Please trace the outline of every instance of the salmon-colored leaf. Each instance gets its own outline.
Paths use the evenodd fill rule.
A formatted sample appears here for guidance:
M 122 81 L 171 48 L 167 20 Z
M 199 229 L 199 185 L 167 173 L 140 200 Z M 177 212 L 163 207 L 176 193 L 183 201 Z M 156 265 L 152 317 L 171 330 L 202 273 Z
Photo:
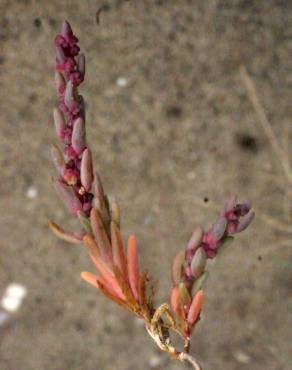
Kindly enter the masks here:
M 127 281 L 127 263 L 125 255 L 123 249 L 123 245 L 119 228 L 118 227 L 115 222 L 111 222 L 110 228 L 111 230 L 111 241 L 112 245 L 113 261 L 114 265 L 118 268 L 123 278 Z
M 187 319 L 189 326 L 193 326 L 195 324 L 199 317 L 202 307 L 204 298 L 203 291 L 201 290 L 199 290 L 196 294 L 192 301 L 188 314 Z
M 139 276 L 138 253 L 137 240 L 135 235 L 130 235 L 129 240 L 128 238 L 127 259 L 129 281 L 129 282 L 131 289 L 136 300 L 138 300 L 138 296 Z
M 99 213 L 95 208 L 92 208 L 90 215 L 91 224 L 94 235 L 100 251 L 101 255 L 103 259 L 109 262 L 110 260 L 112 263 L 112 254 L 111 245 Z

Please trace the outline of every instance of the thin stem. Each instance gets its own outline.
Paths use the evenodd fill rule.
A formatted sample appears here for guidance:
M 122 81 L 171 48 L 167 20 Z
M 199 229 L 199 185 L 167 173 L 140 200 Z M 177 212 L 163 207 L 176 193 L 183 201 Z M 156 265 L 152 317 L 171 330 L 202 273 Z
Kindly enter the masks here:
M 194 357 L 184 352 L 181 352 L 178 357 L 179 360 L 183 362 L 186 362 L 192 365 L 192 367 L 196 370 L 202 370 L 201 366 L 200 365 Z
M 240 67 L 240 75 L 243 82 L 246 88 L 248 96 L 251 102 L 258 117 L 258 120 L 270 143 L 275 153 L 278 157 L 282 166 L 284 174 L 287 180 L 290 185 L 292 184 L 292 171 L 290 165 L 288 156 L 283 151 L 268 119 L 264 109 L 260 101 L 253 81 L 246 70 L 245 66 Z

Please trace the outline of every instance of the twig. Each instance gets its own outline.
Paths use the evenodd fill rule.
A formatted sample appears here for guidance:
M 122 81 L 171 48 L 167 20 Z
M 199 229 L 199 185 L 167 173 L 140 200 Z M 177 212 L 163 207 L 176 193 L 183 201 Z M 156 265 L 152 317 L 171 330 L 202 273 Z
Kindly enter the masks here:
M 292 185 L 292 171 L 290 165 L 289 160 L 282 149 L 274 132 L 265 112 L 263 107 L 260 102 L 255 86 L 252 80 L 247 71 L 245 66 L 241 66 L 240 71 L 240 75 L 243 82 L 246 88 L 248 96 L 251 102 L 258 117 L 259 122 L 262 128 L 270 142 L 271 145 L 275 153 L 278 157 L 282 166 L 285 176 L 289 184 Z
M 184 352 L 181 352 L 178 357 L 179 360 L 183 362 L 187 362 L 192 365 L 192 367 L 196 370 L 202 370 L 201 366 L 200 365 L 194 357 Z

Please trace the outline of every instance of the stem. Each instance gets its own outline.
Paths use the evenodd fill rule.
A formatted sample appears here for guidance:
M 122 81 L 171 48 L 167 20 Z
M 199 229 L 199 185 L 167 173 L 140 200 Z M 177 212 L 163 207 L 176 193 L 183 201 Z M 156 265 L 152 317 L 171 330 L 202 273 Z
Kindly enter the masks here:
M 200 365 L 194 357 L 184 352 L 181 352 L 178 357 L 179 360 L 183 362 L 187 362 L 192 365 L 192 367 L 196 370 L 202 370 L 201 366 Z

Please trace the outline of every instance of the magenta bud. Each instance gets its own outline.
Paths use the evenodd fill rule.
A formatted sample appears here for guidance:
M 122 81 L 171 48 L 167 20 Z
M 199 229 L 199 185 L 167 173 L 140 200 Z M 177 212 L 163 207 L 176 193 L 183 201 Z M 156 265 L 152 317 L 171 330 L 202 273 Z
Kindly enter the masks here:
M 77 120 L 75 120 L 73 124 L 72 141 L 72 146 L 75 151 L 79 156 L 85 148 L 86 146 L 86 138 L 85 123 L 83 119 L 81 118 L 77 118 Z
M 216 241 L 220 240 L 223 236 L 226 230 L 227 225 L 227 221 L 226 217 L 222 216 L 219 217 L 219 218 L 213 226 L 211 230 L 212 235 Z
M 204 233 L 204 232 L 201 226 L 199 225 L 200 226 L 196 226 L 190 240 L 189 241 L 186 249 L 189 250 L 193 250 L 200 246 L 201 243 L 203 239 Z
M 58 93 L 62 95 L 64 92 L 66 87 L 66 83 L 64 78 L 62 74 L 60 72 L 56 71 L 55 74 L 55 82 L 57 90 Z
M 53 181 L 54 187 L 59 197 L 74 216 L 77 215 L 77 212 L 82 210 L 82 205 L 79 199 L 72 188 L 72 187 L 69 186 L 65 184 L 59 179 L 54 179 Z
M 250 212 L 248 213 L 240 219 L 236 232 L 240 232 L 244 230 L 249 226 L 253 219 L 255 215 L 255 213 L 254 212 Z
M 77 62 L 78 70 L 84 77 L 85 73 L 85 58 L 84 54 L 80 54 L 78 57 Z
M 53 144 L 51 148 L 51 156 L 54 164 L 56 168 L 60 175 L 63 175 L 63 171 L 65 166 L 65 161 L 62 153 L 59 147 L 58 146 Z
M 91 152 L 88 148 L 84 150 L 82 154 L 81 165 L 80 174 L 82 187 L 83 186 L 87 192 L 89 192 L 91 188 L 93 181 L 94 176 L 93 173 L 92 159 Z
M 71 27 L 68 21 L 66 20 L 65 20 L 62 25 L 62 27 L 61 34 L 66 38 L 67 38 L 73 35 L 73 32 Z
M 206 265 L 207 259 L 206 253 L 204 249 L 201 246 L 200 248 L 196 250 L 195 254 L 191 262 L 191 267 L 192 275 L 196 278 L 198 278 L 204 271 Z
M 53 112 L 54 121 L 55 125 L 55 128 L 57 136 L 60 140 L 62 140 L 64 139 L 65 129 L 65 119 L 63 113 L 57 108 L 55 108 Z

